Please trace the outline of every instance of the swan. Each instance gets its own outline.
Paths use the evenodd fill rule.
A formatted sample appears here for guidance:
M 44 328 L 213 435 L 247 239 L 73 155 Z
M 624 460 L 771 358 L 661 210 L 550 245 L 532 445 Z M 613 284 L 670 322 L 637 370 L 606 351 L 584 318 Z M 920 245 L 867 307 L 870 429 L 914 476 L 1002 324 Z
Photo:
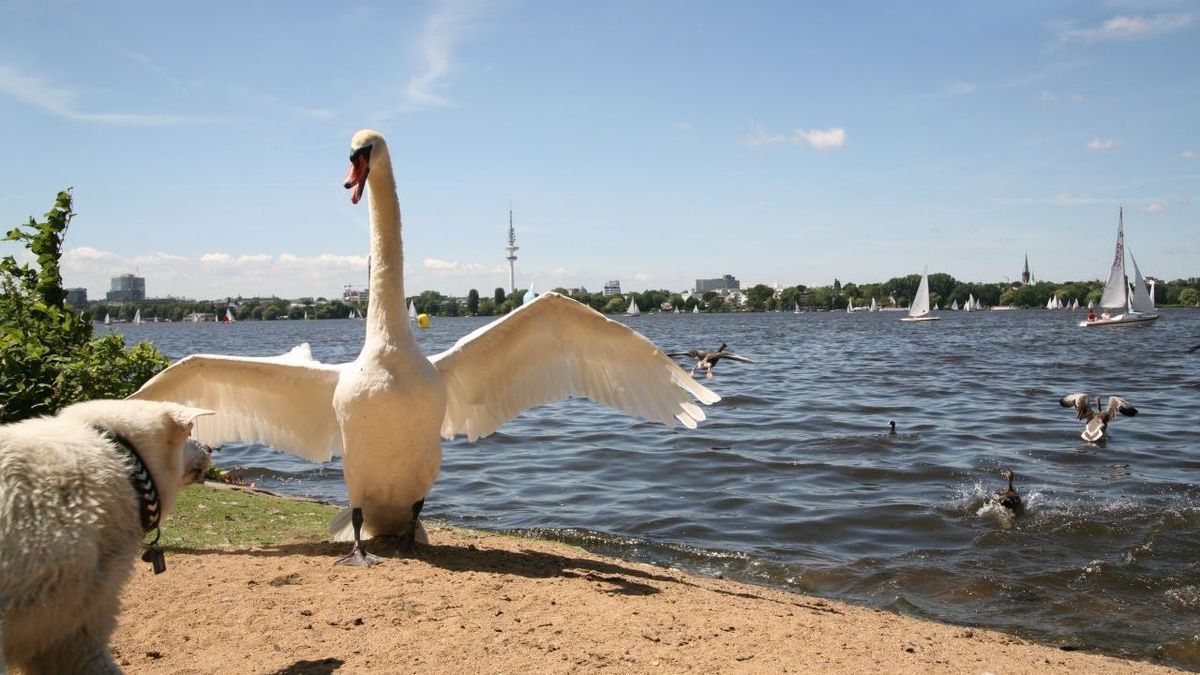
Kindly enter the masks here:
M 349 504 L 330 524 L 336 540 L 355 542 L 350 553 L 337 563 L 369 567 L 384 560 L 367 552 L 362 539 L 380 535 L 403 536 L 410 546 L 424 533 L 417 518 L 440 469 L 441 440 L 464 434 L 471 442 L 488 435 L 529 407 L 579 395 L 651 421 L 694 428 L 706 415 L 693 400 L 712 405 L 721 397 L 699 384 L 644 336 L 557 292 L 546 293 L 496 321 L 471 332 L 446 351 L 427 359 L 414 340 L 405 305 L 400 211 L 387 143 L 377 130 L 361 130 L 352 137 L 349 175 L 344 182 L 354 204 L 369 193 L 371 300 L 367 309 L 364 344 L 356 361 L 338 365 L 316 362 L 306 342 L 275 358 L 191 354 L 147 381 L 132 398 L 194 402 L 219 413 L 193 429 L 199 441 L 211 444 L 236 441 L 264 443 L 314 461 L 326 461 L 341 453 Z
M 726 352 L 727 344 L 723 342 L 716 351 L 701 351 L 696 349 L 666 354 L 670 357 L 689 357 L 697 359 L 697 363 L 693 367 L 690 373 L 694 375 L 697 368 L 704 368 L 706 379 L 713 379 L 712 370 L 722 358 L 753 364 L 753 360 L 736 354 L 732 352 Z
M 1081 435 L 1084 440 L 1094 443 L 1100 443 L 1106 440 L 1108 423 L 1119 413 L 1128 416 L 1136 416 L 1139 412 L 1123 398 L 1116 396 L 1109 396 L 1107 408 L 1103 410 L 1100 405 L 1100 397 L 1096 396 L 1096 411 L 1090 410 L 1087 394 L 1077 393 L 1060 398 L 1060 405 L 1064 407 L 1075 407 L 1079 420 L 1087 420 L 1085 428 Z
M 1017 516 L 1024 514 L 1024 505 L 1019 495 L 1015 490 L 1013 486 L 1014 473 L 1010 470 L 1006 469 L 1001 474 L 1008 479 L 1008 484 L 1007 489 L 996 494 L 996 502 L 1003 507 Z

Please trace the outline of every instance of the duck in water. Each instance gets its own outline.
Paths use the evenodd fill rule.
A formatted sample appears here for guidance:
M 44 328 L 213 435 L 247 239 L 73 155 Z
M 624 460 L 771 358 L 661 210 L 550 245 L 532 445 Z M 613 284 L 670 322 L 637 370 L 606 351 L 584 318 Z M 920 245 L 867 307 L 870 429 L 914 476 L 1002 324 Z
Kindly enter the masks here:
M 1100 405 L 1100 397 L 1096 396 L 1096 410 L 1092 411 L 1089 406 L 1088 397 L 1081 392 L 1060 398 L 1060 405 L 1064 407 L 1075 407 L 1079 420 L 1086 420 L 1086 426 L 1080 437 L 1086 441 L 1094 443 L 1103 443 L 1107 438 L 1107 425 L 1118 413 L 1128 416 L 1134 416 L 1139 413 L 1129 402 L 1119 396 L 1109 396 L 1107 408 L 1102 409 Z
M 727 343 L 723 342 L 716 351 L 702 351 L 695 349 L 684 352 L 667 353 L 668 357 L 690 357 L 698 360 L 689 373 L 694 375 L 697 368 L 704 368 L 706 379 L 711 379 L 713 375 L 712 370 L 722 358 L 747 363 L 756 363 L 751 359 L 726 351 Z
M 996 502 L 1014 515 L 1019 516 L 1024 513 L 1024 505 L 1019 495 L 1015 490 L 1013 484 L 1014 475 L 1011 470 L 1005 469 L 1001 474 L 1008 479 L 1007 489 L 996 494 Z

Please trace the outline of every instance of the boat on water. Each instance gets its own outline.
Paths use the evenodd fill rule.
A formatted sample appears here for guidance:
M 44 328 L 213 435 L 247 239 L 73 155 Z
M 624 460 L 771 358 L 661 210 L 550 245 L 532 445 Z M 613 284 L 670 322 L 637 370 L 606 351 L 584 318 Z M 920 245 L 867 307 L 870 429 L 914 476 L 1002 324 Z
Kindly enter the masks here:
M 693 306 L 693 307 L 692 314 L 699 313 L 699 306 L 698 304 Z
M 880 308 L 875 298 L 872 297 L 870 306 L 868 312 L 877 312 Z
M 103 321 L 104 325 L 111 325 L 112 323 L 111 317 L 107 312 L 106 314 Z
M 135 314 L 132 320 L 132 323 L 138 325 L 143 323 L 139 307 L 135 312 Z
M 957 311 L 960 309 L 957 300 L 953 300 L 951 305 L 949 309 L 952 311 Z
M 921 280 L 917 292 L 909 308 L 908 315 L 900 320 L 904 322 L 919 322 L 940 320 L 940 317 L 934 316 L 930 313 L 930 300 L 928 279 L 927 272 L 923 272 Z
M 227 306 L 225 313 L 221 319 L 221 323 L 232 323 L 237 322 L 231 311 Z
M 638 316 L 641 312 L 637 304 L 635 299 L 631 296 L 629 305 L 625 313 L 625 316 Z
M 847 313 L 853 313 L 855 310 L 852 298 L 848 300 Z
M 1128 251 L 1129 259 L 1133 269 L 1133 278 L 1131 282 L 1126 272 L 1125 259 L 1126 249 L 1123 230 L 1123 206 L 1119 211 L 1119 220 L 1114 259 L 1099 306 L 1104 310 L 1100 316 L 1079 322 L 1080 327 L 1132 325 L 1149 323 L 1158 319 L 1159 315 L 1153 312 L 1154 306 L 1145 281 L 1139 270 L 1132 252 Z
M 964 310 L 969 312 L 972 311 L 976 311 L 976 300 L 971 292 L 964 306 Z

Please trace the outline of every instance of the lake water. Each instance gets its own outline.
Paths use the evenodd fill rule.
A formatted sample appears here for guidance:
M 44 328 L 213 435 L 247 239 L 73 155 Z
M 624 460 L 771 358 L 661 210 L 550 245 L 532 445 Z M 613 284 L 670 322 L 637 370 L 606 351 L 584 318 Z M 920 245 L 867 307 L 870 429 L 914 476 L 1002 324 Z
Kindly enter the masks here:
M 1200 355 L 1185 352 L 1200 341 L 1200 311 L 1165 310 L 1154 326 L 1078 329 L 1081 312 L 1043 311 L 944 313 L 941 322 L 902 325 L 899 313 L 652 315 L 623 319 L 667 351 L 716 347 L 723 341 L 758 365 L 722 362 L 708 385 L 723 397 L 697 430 L 669 429 L 636 420 L 582 399 L 531 409 L 487 439 L 446 443 L 442 471 L 422 514 L 432 520 L 567 541 L 604 554 L 833 597 L 943 621 L 996 628 L 1055 644 L 1200 668 Z M 151 324 L 115 326 L 133 340 L 150 339 L 172 360 L 191 353 L 271 355 L 309 341 L 318 360 L 352 361 L 363 342 L 362 321 L 287 321 L 220 324 Z M 317 465 L 258 446 L 237 445 L 215 454 L 217 463 L 268 489 L 345 503 L 339 462 Z M 1124 395 L 1141 413 L 1113 421 L 1107 446 L 1090 445 L 1078 438 L 1083 425 L 1056 400 L 1071 392 Z M 417 337 L 426 353 L 436 353 L 488 320 L 435 318 Z M 987 501 L 1003 484 L 1001 468 L 1011 468 L 1029 510 L 1013 521 Z

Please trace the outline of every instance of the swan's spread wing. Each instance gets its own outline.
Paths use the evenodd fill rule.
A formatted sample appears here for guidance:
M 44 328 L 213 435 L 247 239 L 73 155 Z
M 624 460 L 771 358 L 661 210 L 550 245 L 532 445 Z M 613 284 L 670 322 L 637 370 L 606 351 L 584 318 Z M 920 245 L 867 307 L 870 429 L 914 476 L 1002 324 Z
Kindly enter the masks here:
M 1084 420 L 1089 418 L 1091 413 L 1086 394 L 1081 393 L 1071 394 L 1060 399 L 1060 405 L 1064 407 L 1075 407 L 1078 419 Z
M 441 435 L 448 439 L 464 433 L 471 441 L 489 434 L 528 407 L 580 395 L 639 417 L 673 426 L 677 421 L 690 429 L 706 417 L 693 398 L 710 405 L 721 398 L 694 380 L 644 336 L 578 302 L 555 293 L 547 293 L 510 314 L 460 339 L 452 348 L 431 358 L 443 377 L 449 398 Z
M 1110 395 L 1105 413 L 1106 420 L 1110 421 L 1115 418 L 1118 412 L 1127 416 L 1135 416 L 1139 412 L 1123 398 Z
M 197 419 L 193 434 L 202 442 L 215 445 L 227 441 L 260 442 L 314 461 L 327 461 L 341 450 L 341 434 L 331 404 L 341 368 L 314 361 L 306 343 L 285 354 L 277 357 L 242 357 L 211 355 L 191 355 L 179 361 L 146 382 L 131 398 L 177 402 L 216 411 L 216 415 Z
M 731 352 L 719 352 L 719 359 L 714 359 L 714 361 L 722 359 L 754 364 L 756 362 L 751 359 Z

